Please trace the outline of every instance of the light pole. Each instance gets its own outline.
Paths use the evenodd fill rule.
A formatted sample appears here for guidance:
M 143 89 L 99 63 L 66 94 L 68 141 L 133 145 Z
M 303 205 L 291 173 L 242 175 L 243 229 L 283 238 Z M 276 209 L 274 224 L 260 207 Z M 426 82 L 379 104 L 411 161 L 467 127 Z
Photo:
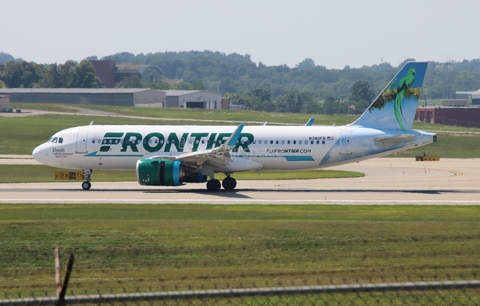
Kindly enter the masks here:
M 426 122 L 427 112 L 426 113 L 427 99 L 427 95 L 424 95 L 424 102 L 425 100 L 424 105 L 424 123 Z

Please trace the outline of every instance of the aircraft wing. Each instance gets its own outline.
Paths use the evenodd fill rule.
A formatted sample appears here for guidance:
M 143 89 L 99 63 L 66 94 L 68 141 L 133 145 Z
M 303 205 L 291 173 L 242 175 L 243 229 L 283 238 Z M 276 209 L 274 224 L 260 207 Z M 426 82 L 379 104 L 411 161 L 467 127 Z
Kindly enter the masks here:
M 227 140 L 226 142 L 219 147 L 207 150 L 192 152 L 180 153 L 176 155 L 164 155 L 160 154 L 158 155 L 150 156 L 150 158 L 154 158 L 172 160 L 178 160 L 183 162 L 193 167 L 197 167 L 202 165 L 207 161 L 214 165 L 222 167 L 228 166 L 228 163 L 233 161 L 231 157 L 230 151 L 235 147 L 240 137 L 244 125 L 242 122 L 236 129 Z

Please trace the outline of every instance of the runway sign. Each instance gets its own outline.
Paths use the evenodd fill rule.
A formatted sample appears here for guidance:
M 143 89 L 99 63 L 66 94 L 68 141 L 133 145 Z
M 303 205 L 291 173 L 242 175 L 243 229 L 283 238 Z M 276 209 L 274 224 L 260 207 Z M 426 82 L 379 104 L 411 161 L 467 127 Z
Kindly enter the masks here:
M 84 180 L 84 176 L 83 172 L 55 172 L 55 179 L 58 180 Z

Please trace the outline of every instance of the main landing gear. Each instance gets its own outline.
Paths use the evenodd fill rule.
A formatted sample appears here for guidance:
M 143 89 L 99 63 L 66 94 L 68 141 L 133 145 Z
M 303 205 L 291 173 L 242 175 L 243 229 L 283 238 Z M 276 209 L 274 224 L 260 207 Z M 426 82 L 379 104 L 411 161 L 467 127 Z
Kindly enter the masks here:
M 90 184 L 91 176 L 91 175 L 93 171 L 94 170 L 86 169 L 84 171 L 84 176 L 85 180 L 82 184 L 82 188 L 85 190 L 89 190 L 91 187 L 91 182 Z
M 217 191 L 219 191 L 222 186 L 226 190 L 232 190 L 236 187 L 237 183 L 235 179 L 229 176 L 228 176 L 223 180 L 221 184 L 220 181 L 216 179 L 210 179 L 207 183 L 207 190 L 212 192 Z

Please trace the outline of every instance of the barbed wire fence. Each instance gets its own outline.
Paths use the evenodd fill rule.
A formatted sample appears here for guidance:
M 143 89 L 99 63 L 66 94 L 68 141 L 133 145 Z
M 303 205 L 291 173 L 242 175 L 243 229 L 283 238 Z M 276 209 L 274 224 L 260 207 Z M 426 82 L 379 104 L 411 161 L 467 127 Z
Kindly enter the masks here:
M 83 294 L 79 294 L 80 282 L 76 281 L 76 288 L 68 288 L 71 275 L 75 273 L 73 253 L 70 257 L 63 282 L 61 278 L 59 251 L 55 248 L 55 285 L 52 281 L 52 289 L 56 287 L 57 296 L 50 296 L 53 290 L 41 292 L 41 288 L 45 288 L 44 284 L 28 284 L 29 292 L 20 284 L 15 284 L 15 279 L 19 277 L 20 271 L 1 277 L 11 283 L 1 284 L 0 290 L 4 292 L 4 298 L 0 300 L 0 306 L 32 305 L 115 304 L 127 305 L 131 304 L 140 305 L 238 305 L 360 305 L 480 305 L 480 282 L 477 278 L 476 267 L 471 267 L 471 274 L 448 275 L 434 274 L 434 278 L 445 278 L 441 281 L 413 281 L 423 277 L 419 274 L 408 278 L 413 280 L 398 282 L 386 282 L 385 277 L 376 282 L 372 279 L 356 279 L 356 283 L 348 283 L 349 279 L 330 278 L 330 284 L 322 284 L 326 280 L 313 270 L 309 275 L 304 274 L 299 278 L 282 278 L 271 276 L 260 286 L 254 282 L 245 287 L 242 282 L 231 284 L 227 282 L 215 283 L 208 277 L 204 277 L 205 284 L 195 289 L 189 284 L 185 290 L 179 290 L 177 285 L 162 286 L 162 290 L 155 290 L 151 285 L 147 286 L 140 284 L 149 281 L 140 277 L 126 282 L 136 287 L 133 291 L 131 286 L 127 289 L 124 281 L 116 280 L 117 287 L 112 287 L 113 280 L 105 287 L 101 280 L 89 280 L 79 273 L 81 278 L 88 284 Z M 458 277 L 470 278 L 466 280 L 459 280 Z M 31 272 L 32 277 L 38 276 L 35 272 Z M 245 281 L 250 275 L 243 275 Z M 13 293 L 8 293 L 6 289 L 11 289 Z M 161 284 L 166 280 L 159 278 Z M 205 286 L 214 288 L 206 289 Z

